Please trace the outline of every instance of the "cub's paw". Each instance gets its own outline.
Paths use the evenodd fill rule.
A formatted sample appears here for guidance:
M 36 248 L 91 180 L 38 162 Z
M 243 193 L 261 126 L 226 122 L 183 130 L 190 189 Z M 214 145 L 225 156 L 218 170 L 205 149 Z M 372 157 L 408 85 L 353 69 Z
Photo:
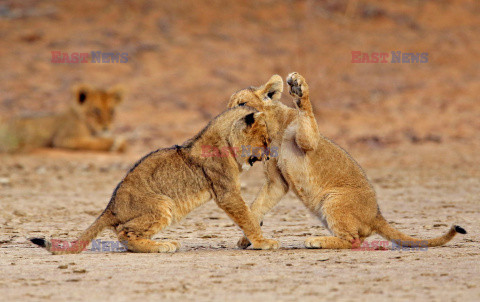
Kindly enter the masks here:
M 237 246 L 242 249 L 245 249 L 252 244 L 250 242 L 245 236 L 243 237 L 237 242 Z
M 286 81 L 290 88 L 289 92 L 292 96 L 297 97 L 302 97 L 307 94 L 308 94 L 309 90 L 308 84 L 306 82 L 303 76 L 296 72 L 292 72 L 287 76 Z
M 261 250 L 279 249 L 279 242 L 275 240 L 269 239 L 264 239 L 256 242 L 252 245 L 252 249 Z
M 305 80 L 303 76 L 296 72 L 292 72 L 294 73 L 291 73 L 287 76 L 286 81 L 289 86 L 289 92 L 295 99 L 295 103 L 297 106 L 301 106 L 301 102 L 300 99 L 308 97 L 309 89 L 308 85 Z
M 179 250 L 181 245 L 177 242 L 175 241 L 172 241 L 168 242 L 161 242 L 158 246 L 158 252 L 163 253 L 173 253 Z
M 310 237 L 305 240 L 305 247 L 314 249 L 318 249 L 322 248 L 321 242 L 322 241 L 318 239 L 320 238 L 314 237 Z
M 111 152 L 124 152 L 127 146 L 127 142 L 125 138 L 120 136 L 115 138 L 113 144 L 110 149 Z

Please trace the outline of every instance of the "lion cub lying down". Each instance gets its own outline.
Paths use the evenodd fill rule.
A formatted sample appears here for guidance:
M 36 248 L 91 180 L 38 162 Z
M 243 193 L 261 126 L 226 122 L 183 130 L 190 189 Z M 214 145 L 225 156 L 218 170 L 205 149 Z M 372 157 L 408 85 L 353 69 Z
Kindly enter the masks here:
M 0 126 L 0 152 L 11 152 L 41 147 L 47 147 L 64 148 L 78 150 L 109 151 L 123 151 L 126 145 L 124 138 L 114 138 L 110 134 L 115 112 L 115 107 L 123 101 L 123 92 L 119 87 L 108 90 L 92 88 L 86 85 L 80 85 L 74 88 L 74 102 L 70 108 L 63 113 L 39 116 L 20 117 L 15 118 Z
M 125 242 L 129 251 L 146 253 L 159 252 L 174 252 L 180 247 L 177 242 L 159 242 L 149 239 L 154 235 L 172 223 L 179 221 L 193 209 L 213 198 L 216 202 L 242 230 L 255 249 L 278 249 L 278 242 L 264 238 L 258 225 L 240 194 L 239 174 L 246 163 L 252 165 L 255 161 L 264 159 L 253 155 L 244 158 L 238 155 L 215 157 L 205 157 L 202 153 L 202 146 L 209 146 L 219 148 L 226 146 L 248 146 L 259 148 L 266 148 L 269 142 L 264 114 L 250 107 L 245 106 L 228 110 L 215 118 L 197 135 L 180 146 L 157 150 L 140 159 L 127 174 L 114 191 L 110 201 L 105 210 L 68 250 L 53 251 L 51 242 L 38 238 L 30 239 L 34 243 L 44 247 L 56 254 L 79 253 L 106 227 L 114 229 L 120 241 Z

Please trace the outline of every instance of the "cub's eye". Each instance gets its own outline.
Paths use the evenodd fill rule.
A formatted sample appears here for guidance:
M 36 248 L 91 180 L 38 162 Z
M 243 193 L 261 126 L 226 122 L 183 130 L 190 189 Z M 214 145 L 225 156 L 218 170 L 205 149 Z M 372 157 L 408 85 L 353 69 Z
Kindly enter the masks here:
M 239 106 L 243 106 L 247 103 L 246 102 L 242 102 L 237 105 Z

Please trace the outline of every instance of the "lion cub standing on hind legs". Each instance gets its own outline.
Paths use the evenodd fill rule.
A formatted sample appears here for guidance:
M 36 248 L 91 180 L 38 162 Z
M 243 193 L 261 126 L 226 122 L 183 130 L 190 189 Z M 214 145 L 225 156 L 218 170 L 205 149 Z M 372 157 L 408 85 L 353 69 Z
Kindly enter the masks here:
M 0 152 L 8 152 L 23 151 L 40 147 L 46 147 L 63 148 L 77 150 L 108 151 L 123 151 L 126 146 L 126 140 L 120 137 L 112 137 L 110 132 L 114 117 L 115 109 L 123 100 L 123 89 L 116 87 L 108 90 L 93 88 L 83 84 L 74 87 L 74 102 L 69 109 L 62 113 L 58 114 L 42 115 L 14 118 L 4 124 L 0 124 Z
M 309 98 L 309 88 L 304 78 L 296 72 L 289 74 L 286 80 L 296 108 L 287 107 L 279 101 L 283 88 L 283 82 L 281 76 L 275 75 L 264 85 L 258 88 L 252 87 L 238 91 L 232 95 L 228 107 L 247 105 L 265 113 L 272 145 L 279 148 L 278 156 L 265 163 L 266 181 L 250 208 L 257 222 L 262 221 L 264 215 L 275 206 L 291 188 L 310 211 L 319 217 L 324 225 L 334 236 L 308 238 L 305 242 L 306 247 L 311 248 L 342 249 L 351 248 L 362 242 L 373 233 L 377 233 L 389 240 L 395 240 L 398 245 L 407 246 L 437 246 L 445 244 L 458 233 L 465 234 L 465 229 L 455 225 L 444 235 L 434 239 L 422 240 L 411 237 L 395 229 L 384 219 L 377 204 L 375 192 L 362 169 L 348 153 L 319 133 Z M 251 243 L 244 237 L 238 243 L 239 247 L 246 248 Z
M 196 136 L 182 145 L 155 151 L 139 160 L 115 189 L 110 201 L 105 210 L 68 250 L 60 250 L 52 247 L 52 242 L 39 238 L 30 239 L 33 243 L 46 247 L 55 254 L 79 253 L 106 227 L 113 228 L 117 234 L 120 241 L 126 241 L 128 251 L 145 253 L 160 252 L 174 252 L 180 247 L 177 242 L 159 242 L 149 239 L 154 235 L 172 223 L 179 221 L 192 210 L 213 198 L 216 202 L 243 231 L 255 249 L 275 249 L 279 246 L 277 241 L 264 238 L 259 225 L 253 217 L 249 208 L 245 203 L 240 193 L 239 175 L 243 165 L 253 165 L 254 161 L 266 159 L 265 153 L 246 156 L 233 153 L 229 156 L 206 157 L 202 151 L 204 145 L 216 148 L 247 146 L 259 148 L 267 148 L 269 140 L 264 114 L 250 107 L 245 106 L 227 110 L 212 121 Z

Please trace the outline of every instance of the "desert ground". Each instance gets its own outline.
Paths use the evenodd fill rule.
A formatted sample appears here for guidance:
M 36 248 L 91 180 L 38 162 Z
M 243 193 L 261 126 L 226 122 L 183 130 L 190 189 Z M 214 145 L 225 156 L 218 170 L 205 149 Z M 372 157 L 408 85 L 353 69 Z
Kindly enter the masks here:
M 117 114 L 115 133 L 128 139 L 129 149 L 120 154 L 41 149 L 15 154 L 0 154 L 0 298 L 6 301 L 92 300 L 123 301 L 148 300 L 243 301 L 247 299 L 267 301 L 480 301 L 480 247 L 479 242 L 480 214 L 480 73 L 480 6 L 478 1 L 352 1 L 265 1 L 108 1 L 104 0 L 64 1 L 0 1 L 0 121 L 21 114 L 62 111 L 72 103 L 71 86 L 81 82 L 101 87 L 122 84 L 128 93 Z M 195 135 L 210 119 L 224 110 L 230 95 L 239 89 L 264 83 L 275 72 L 283 77 L 294 70 L 302 73 L 310 84 L 311 96 L 320 131 L 350 152 L 366 172 L 376 190 L 381 211 L 395 227 L 412 236 L 431 238 L 446 232 L 453 223 L 464 227 L 469 234 L 457 236 L 445 246 L 418 250 L 306 250 L 302 244 L 306 237 L 329 234 L 317 218 L 310 214 L 291 191 L 264 220 L 264 236 L 279 240 L 282 248 L 272 251 L 239 250 L 235 244 L 243 233 L 212 201 L 192 212 L 185 220 L 156 235 L 154 239 L 177 239 L 183 247 L 175 254 L 141 254 L 89 251 L 76 255 L 55 256 L 27 241 L 33 236 L 73 241 L 104 209 L 114 188 L 134 162 L 149 151 L 178 144 Z M 69 52 L 113 51 L 128 52 L 129 62 L 122 64 L 51 64 L 51 51 Z M 421 64 L 352 64 L 351 52 L 429 52 L 429 62 Z M 264 181 L 260 163 L 242 176 L 242 193 L 248 204 L 252 201 Z M 118 240 L 107 229 L 97 238 L 107 241 Z M 373 244 L 384 240 L 376 234 L 367 240 Z M 291 107 L 291 98 L 285 93 L 281 101 Z
M 182 245 L 181 251 L 173 254 L 137 254 L 122 252 L 86 251 L 78 255 L 54 256 L 30 243 L 27 238 L 44 236 L 57 239 L 72 240 L 98 216 L 105 206 L 113 189 L 134 159 L 131 155 L 74 154 L 56 151 L 39 151 L 27 156 L 10 156 L 2 158 L 0 172 L 2 205 L 0 242 L 1 264 L 0 290 L 5 301 L 18 300 L 111 300 L 119 301 L 145 299 L 150 300 L 241 301 L 249 298 L 270 301 L 286 301 L 331 299 L 342 301 L 393 300 L 476 301 L 480 298 L 479 249 L 478 245 L 480 180 L 477 161 L 473 163 L 474 154 L 460 154 L 436 145 L 417 147 L 413 165 L 406 166 L 378 153 L 379 166 L 369 165 L 366 170 L 378 193 L 380 207 L 387 219 L 403 232 L 423 238 L 440 235 L 454 222 L 467 229 L 468 235 L 457 235 L 448 245 L 425 250 L 309 250 L 302 247 L 305 237 L 328 234 L 319 221 L 309 213 L 291 192 L 265 219 L 263 229 L 267 237 L 280 240 L 282 248 L 275 251 L 240 250 L 235 247 L 242 231 L 212 201 L 194 211 L 182 221 L 153 238 L 179 240 Z M 258 164 L 241 177 L 245 200 L 252 201 L 261 184 L 262 167 Z M 429 157 L 432 152 L 452 157 L 452 162 L 436 163 Z M 99 238 L 103 240 L 116 240 L 114 234 L 107 230 Z M 407 158 L 411 150 L 399 150 L 399 157 Z M 376 235 L 369 238 L 370 242 L 383 240 Z

